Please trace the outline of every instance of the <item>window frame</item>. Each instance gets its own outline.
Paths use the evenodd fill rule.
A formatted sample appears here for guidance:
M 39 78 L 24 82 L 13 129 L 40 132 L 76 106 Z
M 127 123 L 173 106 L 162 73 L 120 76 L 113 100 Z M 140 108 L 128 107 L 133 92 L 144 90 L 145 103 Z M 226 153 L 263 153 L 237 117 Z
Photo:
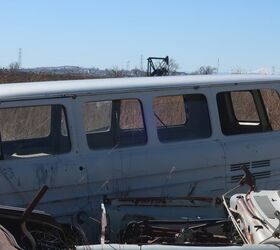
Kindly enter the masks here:
M 185 138 L 178 140 L 179 139 L 169 140 L 163 141 L 165 140 L 160 140 L 158 132 L 158 128 L 156 124 L 156 117 L 153 117 L 155 126 L 155 130 L 157 139 L 161 144 L 178 143 L 184 143 L 203 140 L 207 140 L 213 137 L 214 133 L 213 129 L 214 125 L 212 122 L 211 117 L 211 107 L 209 104 L 208 97 L 208 93 L 203 91 L 195 92 L 197 91 L 189 91 L 191 90 L 187 88 L 182 91 L 176 92 L 171 91 L 167 94 L 163 93 L 162 94 L 154 95 L 152 99 L 152 110 L 154 113 L 154 102 L 155 98 L 160 97 L 161 97 L 182 96 L 184 100 L 184 104 L 186 117 L 186 122 L 183 124 L 187 125 L 190 119 L 187 114 L 186 109 L 185 96 L 195 95 L 199 95 L 203 97 L 204 98 L 207 109 L 207 118 L 209 126 L 209 136 L 205 137 L 200 137 L 188 139 L 183 139 Z M 168 126 L 168 128 L 178 128 L 183 126 L 181 125 L 176 125 L 172 126 Z
M 280 89 L 277 88 L 274 83 L 261 82 L 259 83 L 249 83 L 243 86 L 236 84 L 235 85 L 237 86 L 231 87 L 220 87 L 215 90 L 214 95 L 215 102 L 217 113 L 219 128 L 219 132 L 222 137 L 229 138 L 234 136 L 236 137 L 240 136 L 244 137 L 248 136 L 249 137 L 253 135 L 254 136 L 258 135 L 259 136 L 266 135 L 270 133 L 279 133 L 280 131 L 280 130 L 267 129 L 268 126 L 269 128 L 269 119 L 267 113 L 265 104 L 261 94 L 261 90 L 273 90 L 278 94 L 279 100 L 280 98 Z M 257 111 L 257 113 L 260 119 L 260 126 L 264 126 L 266 129 L 265 131 L 261 131 L 246 133 L 242 133 L 226 134 L 223 132 L 220 113 L 218 102 L 218 96 L 220 93 L 233 92 L 241 92 L 244 91 L 258 91 L 260 99 L 258 104 L 253 96 L 253 98 Z M 237 122 L 239 121 L 235 118 Z
M 46 106 L 59 105 L 63 107 L 66 123 L 66 128 L 68 133 L 69 143 L 69 150 L 66 152 L 54 154 L 48 154 L 40 156 L 37 156 L 24 158 L 14 159 L 17 161 L 32 160 L 44 158 L 63 157 L 66 155 L 68 155 L 72 154 L 76 147 L 76 143 L 75 138 L 73 135 L 72 128 L 73 127 L 72 123 L 72 118 L 70 114 L 72 102 L 71 104 L 71 98 L 67 97 L 62 97 L 60 98 L 47 98 L 29 99 L 31 98 L 26 99 L 18 100 L 20 99 L 12 100 L 7 100 L 0 102 L 0 109 L 18 108 L 29 107 L 35 107 Z M 8 161 L 6 162 L 15 161 L 12 159 L 4 159 L 0 161 Z M 46 138 L 48 137 L 42 137 L 38 138 L 32 138 L 35 139 L 39 139 Z M 33 140 L 31 139 L 21 139 L 24 140 Z M 52 123 L 51 121 L 51 125 L 52 127 Z M 51 129 L 50 132 L 51 134 Z
M 97 98 L 93 98 L 97 96 L 91 96 L 81 97 L 80 100 L 80 106 L 82 121 L 82 129 L 85 140 L 85 143 L 88 150 L 96 152 L 96 151 L 109 150 L 116 149 L 116 148 L 120 149 L 138 147 L 142 147 L 147 145 L 149 140 L 148 135 L 147 127 L 146 125 L 145 112 L 144 108 L 143 101 L 139 96 L 134 96 L 132 95 L 128 96 L 122 95 L 112 96 L 108 94 L 103 97 L 98 96 Z M 84 106 L 86 103 L 95 102 L 111 101 L 113 105 L 114 100 L 115 101 L 120 101 L 123 100 L 136 100 L 139 102 L 141 110 L 143 125 L 143 129 L 145 133 L 145 143 L 137 144 L 133 145 L 124 145 L 120 146 L 114 145 L 113 147 L 109 147 L 93 148 L 89 145 L 85 128 L 84 113 Z M 116 131 L 125 131 L 130 129 L 120 129 L 122 128 L 116 122 L 117 126 L 117 127 L 113 129 L 112 134 Z M 113 117 L 113 111 L 110 116 Z M 111 120 L 111 124 L 112 124 L 113 120 Z M 111 125 L 111 130 L 113 126 Z

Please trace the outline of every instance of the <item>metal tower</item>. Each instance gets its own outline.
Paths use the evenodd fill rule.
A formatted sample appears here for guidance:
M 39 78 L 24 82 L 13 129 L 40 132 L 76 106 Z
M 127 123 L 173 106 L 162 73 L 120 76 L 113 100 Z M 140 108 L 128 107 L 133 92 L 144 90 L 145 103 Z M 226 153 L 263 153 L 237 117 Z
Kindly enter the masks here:
M 150 57 L 147 59 L 148 63 L 147 72 L 147 76 L 162 76 L 169 75 L 169 57 L 167 56 L 165 57 Z

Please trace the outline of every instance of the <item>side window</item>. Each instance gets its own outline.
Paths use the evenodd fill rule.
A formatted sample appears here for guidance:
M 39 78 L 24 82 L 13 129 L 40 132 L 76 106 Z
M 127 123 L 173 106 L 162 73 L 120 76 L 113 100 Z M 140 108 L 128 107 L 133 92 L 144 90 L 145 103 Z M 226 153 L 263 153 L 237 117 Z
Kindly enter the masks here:
M 84 108 L 84 123 L 88 144 L 91 149 L 104 149 L 108 148 L 132 146 L 146 144 L 147 138 L 144 124 L 142 107 L 140 101 L 136 99 L 127 99 L 123 100 L 102 101 L 85 103 Z
M 142 130 L 144 129 L 144 125 L 142 111 L 141 105 L 139 101 L 137 100 L 121 100 L 120 111 L 120 129 L 125 130 L 130 130 L 137 129 Z
M 158 137 L 160 141 L 164 142 L 184 140 L 190 140 L 194 139 L 205 138 L 211 136 L 211 128 L 208 110 L 207 102 L 205 96 L 201 94 L 191 94 L 193 95 L 175 96 L 164 96 L 155 98 L 153 104 L 154 114 L 156 122 L 157 128 Z
M 223 134 L 228 135 L 243 134 L 265 132 L 273 130 L 280 130 L 280 102 L 278 93 L 274 90 L 270 89 L 256 89 L 254 90 L 223 92 L 217 94 L 217 101 L 218 107 L 221 126 Z
M 1 124 L 1 130 L 2 142 L 23 140 L 48 137 L 50 135 L 51 125 L 51 107 L 47 106 L 42 106 L 40 107 L 29 107 L 9 108 L 0 110 Z
M 66 115 L 63 106 L 59 105 L 50 105 L 46 106 L 38 106 L 26 107 L 8 108 L 0 109 L 0 121 L 1 143 L 2 159 L 13 159 L 33 157 L 65 153 L 69 151 L 71 147 L 70 143 L 70 139 L 68 135 L 68 131 Z
M 156 118 L 156 123 L 158 128 L 161 127 L 167 127 L 185 125 L 187 121 L 187 113 L 185 108 L 184 97 L 182 96 L 168 96 L 166 97 L 156 97 L 154 100 L 154 114 Z
M 280 130 L 280 100 L 279 95 L 276 90 L 272 89 L 263 89 L 260 91 L 265 107 L 265 108 L 271 129 L 274 131 Z
M 87 134 L 102 132 L 107 132 L 111 130 L 112 109 L 112 101 L 102 101 L 98 102 L 90 102 L 85 104 L 84 107 L 84 119 L 85 129 Z

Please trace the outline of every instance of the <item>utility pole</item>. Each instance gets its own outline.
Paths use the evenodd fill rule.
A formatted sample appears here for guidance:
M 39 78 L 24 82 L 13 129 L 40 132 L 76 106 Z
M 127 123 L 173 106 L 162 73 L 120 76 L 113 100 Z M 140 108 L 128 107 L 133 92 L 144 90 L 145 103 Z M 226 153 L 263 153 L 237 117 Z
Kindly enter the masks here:
M 130 61 L 127 61 L 126 64 L 126 70 L 129 71 L 130 69 Z
M 143 55 L 141 53 L 140 60 L 140 70 L 143 71 Z
M 22 50 L 23 49 L 19 48 L 18 55 L 18 65 L 20 69 L 22 66 Z

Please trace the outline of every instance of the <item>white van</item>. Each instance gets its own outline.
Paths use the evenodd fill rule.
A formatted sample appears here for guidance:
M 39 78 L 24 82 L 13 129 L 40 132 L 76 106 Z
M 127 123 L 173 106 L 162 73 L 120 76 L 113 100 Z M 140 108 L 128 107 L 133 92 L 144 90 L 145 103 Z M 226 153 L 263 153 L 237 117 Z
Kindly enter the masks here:
M 28 83 L 0 84 L 0 130 L 1 134 L 0 153 L 0 205 L 26 206 L 36 191 L 45 184 L 50 188 L 39 207 L 62 221 L 74 221 L 76 215 L 98 216 L 100 203 L 104 195 L 112 197 L 152 197 L 195 196 L 216 197 L 237 184 L 242 174 L 241 167 L 245 165 L 250 168 L 256 179 L 259 189 L 279 189 L 280 183 L 279 169 L 280 165 L 280 76 L 228 75 L 230 76 L 198 76 L 83 80 Z

